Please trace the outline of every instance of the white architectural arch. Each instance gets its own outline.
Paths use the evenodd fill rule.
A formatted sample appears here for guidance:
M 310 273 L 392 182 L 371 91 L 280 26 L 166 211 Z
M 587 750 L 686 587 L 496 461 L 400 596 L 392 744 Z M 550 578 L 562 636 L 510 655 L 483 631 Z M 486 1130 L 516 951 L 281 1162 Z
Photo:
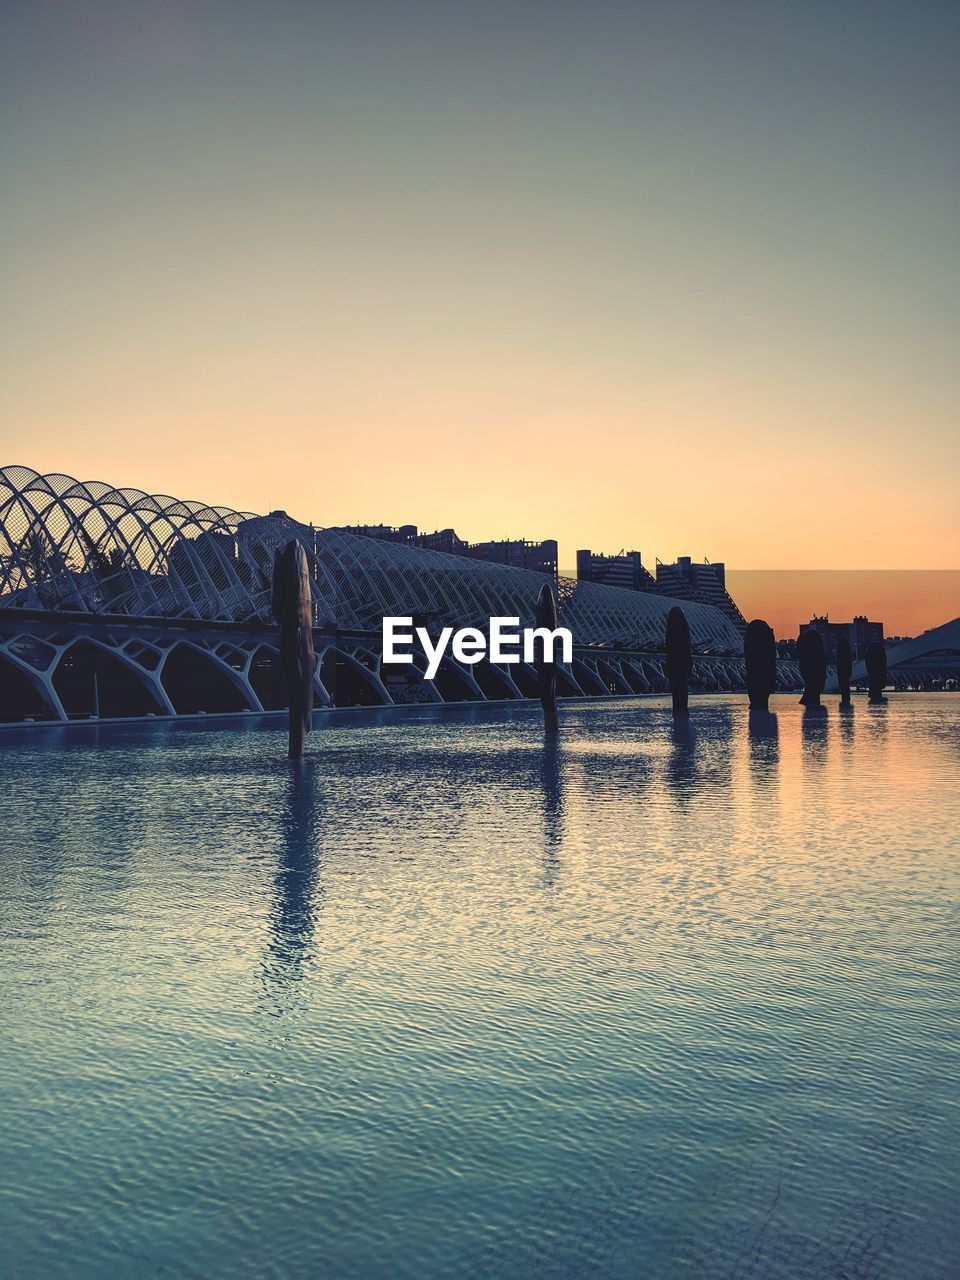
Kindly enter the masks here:
M 438 625 L 486 627 L 490 616 L 518 617 L 522 625 L 531 625 L 542 574 L 334 530 L 318 530 L 280 515 L 262 517 L 166 496 L 11 467 L 0 470 L 0 599 L 4 606 L 138 617 L 190 618 L 211 621 L 270 621 L 270 577 L 275 552 L 294 536 L 303 543 L 314 579 L 315 624 L 378 631 L 383 616 L 419 615 Z M 739 654 L 742 642 L 733 624 L 712 606 L 564 578 L 559 585 L 559 619 L 580 645 L 639 649 L 662 646 L 667 612 L 678 603 L 687 615 L 693 644 L 700 653 Z

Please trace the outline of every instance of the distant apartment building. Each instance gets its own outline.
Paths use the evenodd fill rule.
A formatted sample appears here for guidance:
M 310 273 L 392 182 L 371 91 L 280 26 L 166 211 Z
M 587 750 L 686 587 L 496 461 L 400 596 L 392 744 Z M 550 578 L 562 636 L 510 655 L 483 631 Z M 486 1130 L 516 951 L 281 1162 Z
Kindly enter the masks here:
M 830 622 L 828 615 L 815 616 L 809 622 L 801 624 L 799 629 L 801 634 L 807 631 L 815 631 L 820 635 L 827 661 L 832 663 L 836 657 L 837 642 L 841 636 L 847 636 L 854 659 L 861 660 L 865 657 L 868 647 L 875 642 L 883 643 L 883 623 L 872 621 L 861 615 L 855 616 L 852 622 Z
M 637 591 L 656 591 L 657 586 L 655 578 L 642 564 L 640 551 L 622 551 L 616 555 L 609 556 L 593 552 L 589 549 L 577 550 L 577 579 Z
M 745 630 L 747 621 L 725 587 L 725 563 L 693 562 L 691 557 L 680 557 L 672 565 L 656 561 L 656 588 L 659 593 L 667 596 L 711 605 L 721 610 L 738 629 Z
M 547 539 L 539 542 L 522 539 L 495 540 L 472 544 L 458 536 L 454 528 L 447 528 L 428 533 L 420 533 L 414 524 L 395 527 L 383 525 L 346 526 L 346 531 L 383 541 L 407 543 L 425 549 L 529 570 L 558 577 L 558 545 L 555 539 Z
M 415 543 L 422 548 L 551 575 L 556 578 L 558 571 L 558 545 L 555 539 L 547 539 L 539 542 L 523 539 L 492 540 L 472 544 L 459 537 L 451 527 L 441 530 L 417 535 Z
M 459 537 L 453 528 L 447 528 L 429 533 L 418 533 L 415 538 L 416 545 L 429 550 L 450 554 L 467 555 L 469 551 L 469 543 Z
M 468 545 L 466 554 L 472 558 L 529 570 L 558 577 L 558 544 L 556 540 L 548 539 L 538 542 L 519 539 L 492 541 Z
M 850 642 L 852 653 L 854 649 L 854 638 L 852 634 L 852 624 L 830 622 L 828 615 L 815 616 L 809 622 L 800 624 L 799 631 L 801 635 L 809 631 L 816 632 L 820 636 L 823 646 L 825 656 L 828 663 L 834 662 L 836 658 L 837 643 L 841 636 L 845 636 Z
M 365 537 L 374 538 L 383 541 L 398 543 L 416 544 L 418 533 L 417 526 L 409 524 L 397 527 L 389 526 L 382 524 L 364 525 L 342 526 L 343 531 Z
M 851 645 L 857 658 L 863 659 L 869 646 L 874 642 L 883 643 L 884 636 L 883 629 L 883 623 L 868 620 L 865 616 L 859 615 L 854 617 L 852 625 L 853 633 Z

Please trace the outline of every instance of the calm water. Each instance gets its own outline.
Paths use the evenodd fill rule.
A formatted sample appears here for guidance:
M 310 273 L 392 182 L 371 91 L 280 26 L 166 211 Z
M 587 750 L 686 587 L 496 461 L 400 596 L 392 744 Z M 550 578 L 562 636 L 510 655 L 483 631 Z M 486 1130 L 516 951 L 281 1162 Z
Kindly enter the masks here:
M 282 725 L 49 730 L 0 736 L 4 815 L 0 844 L 0 1274 L 13 1277 L 364 1277 L 623 1277 L 868 1278 L 956 1277 L 960 1255 L 960 1140 L 957 832 L 960 828 L 960 698 L 911 695 L 810 720 L 792 698 L 775 700 L 776 720 L 751 732 L 742 699 L 695 700 L 691 734 L 677 734 L 661 700 L 565 705 L 559 748 L 545 752 L 538 709 L 419 712 L 388 720 L 345 714 L 314 732 L 305 764 L 288 765 Z

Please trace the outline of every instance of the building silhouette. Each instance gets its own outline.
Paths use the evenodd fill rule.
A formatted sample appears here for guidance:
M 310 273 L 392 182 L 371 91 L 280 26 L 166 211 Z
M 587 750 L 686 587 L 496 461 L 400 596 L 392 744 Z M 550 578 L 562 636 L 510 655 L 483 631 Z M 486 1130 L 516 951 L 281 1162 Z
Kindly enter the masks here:
M 884 644 L 883 623 L 868 620 L 865 616 L 859 615 L 854 617 L 852 625 L 854 638 L 851 642 L 851 647 L 857 659 L 863 659 L 870 645 L 875 642 Z
M 266 516 L 18 467 L 0 468 L 0 723 L 262 713 L 286 707 L 276 625 L 271 616 L 271 582 L 275 553 L 295 538 L 303 547 L 310 576 L 316 658 L 314 693 L 317 708 L 537 698 L 537 672 L 531 663 L 466 665 L 446 657 L 435 678 L 427 680 L 422 654 L 403 666 L 382 663 L 382 621 L 385 616 L 412 616 L 414 625 L 487 628 L 491 616 L 519 617 L 521 627 L 534 625 L 545 572 L 422 547 L 414 527 L 364 526 L 366 533 L 304 524 L 277 510 Z M 558 665 L 558 696 L 608 696 L 666 692 L 665 619 L 676 600 L 661 593 L 560 576 L 556 585 L 558 620 L 573 636 L 573 662 Z M 737 690 L 745 687 L 742 634 L 725 610 L 700 600 L 680 600 L 691 636 L 693 690 Z M 897 688 L 956 688 L 960 671 L 960 619 L 890 650 L 888 683 Z M 798 666 L 778 645 L 777 688 L 799 688 Z M 515 555 L 550 544 L 511 544 Z M 705 594 L 702 573 L 691 587 Z
M 589 549 L 579 549 L 577 553 L 577 581 L 589 581 L 636 591 L 657 591 L 656 579 L 642 564 L 640 552 L 623 550 L 616 555 L 609 556 L 593 552 Z
M 359 525 L 341 526 L 343 531 L 366 537 L 373 538 L 389 542 L 416 545 L 418 538 L 418 530 L 416 525 L 408 524 L 397 527 L 388 526 L 383 524 Z
M 656 560 L 656 578 L 643 566 L 640 552 L 624 550 L 610 557 L 587 549 L 577 551 L 577 577 L 579 581 L 589 581 L 641 592 L 652 592 L 674 599 L 708 604 L 723 613 L 740 632 L 745 631 L 747 621 L 726 588 L 725 565 L 721 562 L 694 562 L 691 557 L 681 557 L 671 564 Z
M 691 557 L 685 556 L 670 565 L 656 560 L 656 584 L 659 593 L 675 599 L 695 601 L 716 608 L 727 617 L 741 633 L 746 630 L 746 620 L 726 588 L 724 563 L 706 561 L 699 563 L 692 561 Z
M 278 509 L 267 516 L 19 467 L 0 468 L 0 723 L 37 721 L 271 712 L 287 705 L 276 625 L 271 613 L 271 583 L 276 552 L 295 538 L 303 548 L 310 577 L 315 649 L 314 695 L 317 708 L 537 698 L 538 676 L 532 663 L 466 664 L 446 656 L 434 678 L 427 679 L 422 652 L 400 665 L 382 663 L 382 623 L 385 616 L 409 616 L 428 629 L 474 627 L 485 631 L 492 616 L 517 617 L 522 627 L 535 625 L 537 597 L 556 564 L 556 543 L 496 542 L 468 548 L 466 554 L 428 549 L 413 527 L 364 526 L 364 532 L 308 526 Z M 572 632 L 574 660 L 557 668 L 559 697 L 626 695 L 665 691 L 664 638 L 671 603 L 656 592 L 640 592 L 562 577 L 556 580 L 558 623 Z M 743 684 L 742 641 L 724 613 L 707 603 L 681 601 L 691 636 L 694 688 L 730 690 Z M 525 560 L 521 566 L 485 559 L 489 555 Z M 784 687 L 791 687 L 796 673 L 783 669 Z
M 508 539 L 471 543 L 459 537 L 453 528 L 447 528 L 428 533 L 420 533 L 416 525 L 411 524 L 395 527 L 379 524 L 373 525 L 342 526 L 344 531 L 388 542 L 402 543 L 445 554 L 450 554 L 518 568 L 558 577 L 558 545 L 556 540 L 548 539 L 539 542 L 525 539 Z
M 883 643 L 883 623 L 872 621 L 861 615 L 855 616 L 852 622 L 831 622 L 827 614 L 820 616 L 815 616 L 807 623 L 800 624 L 799 632 L 814 631 L 820 635 L 828 663 L 835 662 L 837 641 L 842 634 L 848 639 L 855 660 L 864 660 L 869 645 L 875 642 Z
M 555 539 L 547 539 L 539 542 L 522 539 L 508 539 L 473 543 L 461 543 L 461 548 L 454 553 L 492 564 L 504 565 L 548 575 L 555 579 L 558 575 L 558 545 Z M 445 530 L 438 534 L 421 535 L 418 544 L 426 549 L 447 550 L 442 546 L 437 546 L 433 540 L 450 533 L 456 539 L 455 533 L 451 530 Z

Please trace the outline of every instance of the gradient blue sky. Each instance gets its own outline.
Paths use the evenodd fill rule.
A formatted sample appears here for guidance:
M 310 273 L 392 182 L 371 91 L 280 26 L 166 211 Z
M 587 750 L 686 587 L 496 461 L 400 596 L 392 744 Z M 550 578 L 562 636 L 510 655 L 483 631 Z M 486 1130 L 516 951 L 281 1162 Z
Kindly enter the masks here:
M 742 568 L 957 568 L 960 564 L 958 377 L 960 5 L 953 3 L 388 4 L 3 2 L 0 38 L 0 134 L 5 190 L 0 212 L 3 460 L 263 511 L 279 505 L 319 524 L 375 520 L 456 526 L 464 536 L 558 536 L 565 564 L 579 547 L 638 547 L 647 559 L 704 554 Z

